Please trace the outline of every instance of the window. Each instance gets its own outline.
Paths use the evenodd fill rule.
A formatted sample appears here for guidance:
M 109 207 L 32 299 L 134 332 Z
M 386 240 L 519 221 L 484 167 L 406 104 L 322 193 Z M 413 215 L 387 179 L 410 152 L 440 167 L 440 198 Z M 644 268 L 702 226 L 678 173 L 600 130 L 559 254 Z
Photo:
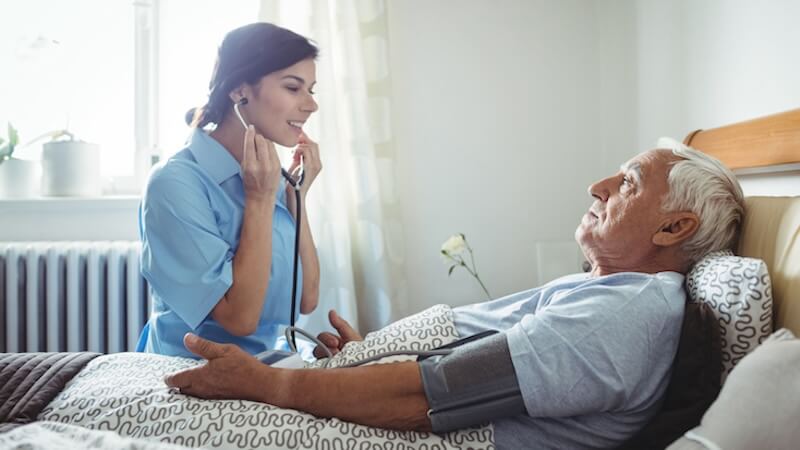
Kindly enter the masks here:
M 180 149 L 189 132 L 184 120 L 185 114 L 189 108 L 203 106 L 207 100 L 208 86 L 212 73 L 218 47 L 227 32 L 237 27 L 256 21 L 259 13 L 259 1 L 253 0 L 228 2 L 204 0 L 161 0 L 159 18 L 158 76 L 159 81 L 158 102 L 157 141 L 163 156 L 168 156 Z
M 19 131 L 22 143 L 51 130 L 67 128 L 80 139 L 100 144 L 102 175 L 109 179 L 108 192 L 137 194 L 154 156 L 163 157 L 178 151 L 189 131 L 182 117 L 189 108 L 204 105 L 217 48 L 226 31 L 258 19 L 259 0 L 228 2 L 220 0 L 14 0 L 3 4 L 6 20 L 0 30 L 0 56 L 4 73 L 0 91 L 0 127 L 11 121 Z M 41 144 L 19 149 L 16 156 L 38 159 Z
M 102 170 L 108 176 L 133 175 L 134 131 L 134 26 L 131 3 L 124 1 L 91 0 L 69 1 L 45 0 L 19 0 L 3 7 L 14 12 L 3 15 L 5 19 L 0 30 L 0 46 L 4 70 L 0 108 L 0 124 L 10 121 L 19 130 L 21 144 L 47 131 L 67 128 L 80 139 L 101 144 Z M 37 158 L 42 145 L 19 149 L 19 157 Z

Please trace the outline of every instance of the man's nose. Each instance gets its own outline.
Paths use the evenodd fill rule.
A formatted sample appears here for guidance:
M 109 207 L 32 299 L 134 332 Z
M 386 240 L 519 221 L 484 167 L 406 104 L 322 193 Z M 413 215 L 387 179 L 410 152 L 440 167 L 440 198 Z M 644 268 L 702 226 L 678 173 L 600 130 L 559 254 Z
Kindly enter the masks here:
M 607 178 L 596 182 L 589 186 L 588 191 L 589 195 L 602 201 L 605 202 L 607 201 L 610 195 L 609 182 L 610 178 Z

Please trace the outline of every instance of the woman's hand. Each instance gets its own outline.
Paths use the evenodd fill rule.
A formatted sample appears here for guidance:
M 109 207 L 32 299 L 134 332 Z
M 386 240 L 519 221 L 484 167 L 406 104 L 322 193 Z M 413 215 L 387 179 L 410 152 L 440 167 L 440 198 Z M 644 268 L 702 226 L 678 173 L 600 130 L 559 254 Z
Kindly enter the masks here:
M 242 175 L 246 199 L 260 200 L 275 199 L 281 177 L 281 165 L 274 144 L 256 132 L 251 124 L 245 132 L 243 157 L 241 162 L 242 170 Z
M 301 133 L 298 145 L 295 149 L 292 163 L 289 170 L 290 174 L 294 175 L 295 170 L 299 167 L 302 161 L 303 166 L 304 178 L 300 190 L 304 196 L 308 191 L 310 186 L 322 170 L 322 165 L 319 153 L 319 148 L 316 142 L 312 141 L 305 133 Z

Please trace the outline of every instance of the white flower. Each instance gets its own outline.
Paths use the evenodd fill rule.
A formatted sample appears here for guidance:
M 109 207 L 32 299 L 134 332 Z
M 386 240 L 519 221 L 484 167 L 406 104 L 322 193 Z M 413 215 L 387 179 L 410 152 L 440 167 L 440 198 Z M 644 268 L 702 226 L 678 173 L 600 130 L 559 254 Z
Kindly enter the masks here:
M 461 254 L 466 248 L 466 244 L 465 239 L 463 234 L 455 234 L 448 239 L 441 247 L 442 252 L 453 256 Z

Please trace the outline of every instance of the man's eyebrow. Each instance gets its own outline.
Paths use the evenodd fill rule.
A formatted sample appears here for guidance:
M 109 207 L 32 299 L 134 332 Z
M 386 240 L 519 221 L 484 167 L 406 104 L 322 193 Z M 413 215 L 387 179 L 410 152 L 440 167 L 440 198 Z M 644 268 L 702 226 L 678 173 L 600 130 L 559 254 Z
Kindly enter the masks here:
M 630 172 L 633 174 L 637 181 L 641 183 L 643 179 L 643 175 L 641 169 L 641 164 L 637 162 L 634 162 L 630 164 L 626 163 L 620 166 L 621 172 L 626 173 Z

